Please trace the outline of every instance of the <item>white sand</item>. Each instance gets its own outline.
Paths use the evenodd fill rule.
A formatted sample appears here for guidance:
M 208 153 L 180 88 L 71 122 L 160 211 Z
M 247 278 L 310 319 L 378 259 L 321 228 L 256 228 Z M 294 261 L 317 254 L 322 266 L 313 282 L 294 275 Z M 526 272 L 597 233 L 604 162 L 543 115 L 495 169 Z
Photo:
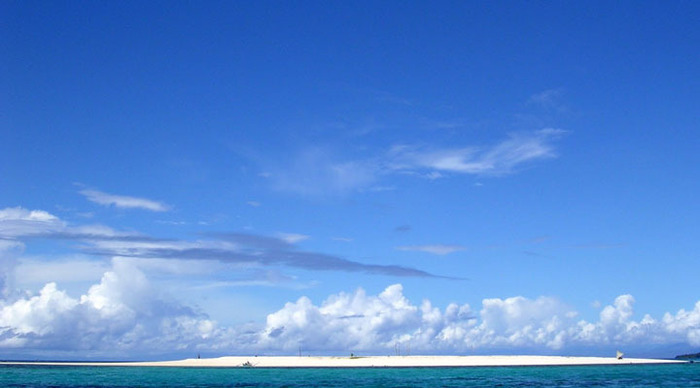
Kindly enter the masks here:
M 308 367 L 465 367 L 488 366 L 542 366 L 565 365 L 619 365 L 642 364 L 685 363 L 685 361 L 673 360 L 624 358 L 620 360 L 614 357 L 574 357 L 552 356 L 380 356 L 358 357 L 305 357 L 287 356 L 279 357 L 259 356 L 234 356 L 204 359 L 189 359 L 173 361 L 104 363 L 96 362 L 66 363 L 36 362 L 1 362 L 0 364 L 64 365 L 121 366 L 193 367 L 264 367 L 268 368 L 281 367 L 285 368 Z

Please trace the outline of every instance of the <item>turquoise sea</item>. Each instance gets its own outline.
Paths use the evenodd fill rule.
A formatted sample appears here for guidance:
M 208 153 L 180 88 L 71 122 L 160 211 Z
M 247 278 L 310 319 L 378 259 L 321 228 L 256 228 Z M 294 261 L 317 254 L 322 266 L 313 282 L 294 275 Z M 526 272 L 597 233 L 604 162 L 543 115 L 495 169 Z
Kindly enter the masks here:
M 662 365 L 514 367 L 411 368 L 247 368 L 196 368 L 56 366 L 0 366 L 0 386 L 5 387 L 700 387 L 700 363 L 688 364 Z

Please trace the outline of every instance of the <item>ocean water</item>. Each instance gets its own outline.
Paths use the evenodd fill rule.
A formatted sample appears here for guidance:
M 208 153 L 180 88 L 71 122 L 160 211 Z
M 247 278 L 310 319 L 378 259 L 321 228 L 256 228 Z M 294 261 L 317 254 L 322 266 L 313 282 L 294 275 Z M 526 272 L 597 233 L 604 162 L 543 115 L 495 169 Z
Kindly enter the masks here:
M 193 368 L 53 366 L 18 366 L 0 365 L 0 386 L 5 387 L 700 387 L 700 363 L 688 364 L 662 365 L 518 367 L 410 368 Z

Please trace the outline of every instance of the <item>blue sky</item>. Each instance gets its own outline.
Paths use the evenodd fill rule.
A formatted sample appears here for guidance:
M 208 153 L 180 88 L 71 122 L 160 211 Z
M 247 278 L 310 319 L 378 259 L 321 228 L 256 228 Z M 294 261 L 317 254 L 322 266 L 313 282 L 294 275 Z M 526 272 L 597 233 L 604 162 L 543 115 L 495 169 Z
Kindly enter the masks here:
M 153 358 L 241 353 L 297 354 L 299 346 L 313 354 L 392 353 L 397 343 L 422 353 L 504 353 L 608 354 L 621 347 L 641 355 L 667 356 L 700 348 L 700 295 L 697 289 L 698 260 L 700 136 L 695 131 L 698 120 L 698 5 L 693 2 L 310 2 L 7 2 L 2 3 L 2 113 L 0 121 L 0 354 L 13 357 L 92 358 Z

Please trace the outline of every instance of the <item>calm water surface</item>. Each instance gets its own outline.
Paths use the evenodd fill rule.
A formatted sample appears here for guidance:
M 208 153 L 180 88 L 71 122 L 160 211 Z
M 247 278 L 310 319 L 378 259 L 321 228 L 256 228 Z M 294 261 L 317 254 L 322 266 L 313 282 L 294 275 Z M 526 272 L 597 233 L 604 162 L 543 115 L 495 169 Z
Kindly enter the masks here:
M 292 369 L 276 368 L 271 369 L 253 368 L 190 368 L 35 366 L 0 366 L 0 386 L 9 387 L 700 387 L 700 363 L 692 364 L 664 365 L 545 367 L 484 367 L 450 368 L 307 368 Z

